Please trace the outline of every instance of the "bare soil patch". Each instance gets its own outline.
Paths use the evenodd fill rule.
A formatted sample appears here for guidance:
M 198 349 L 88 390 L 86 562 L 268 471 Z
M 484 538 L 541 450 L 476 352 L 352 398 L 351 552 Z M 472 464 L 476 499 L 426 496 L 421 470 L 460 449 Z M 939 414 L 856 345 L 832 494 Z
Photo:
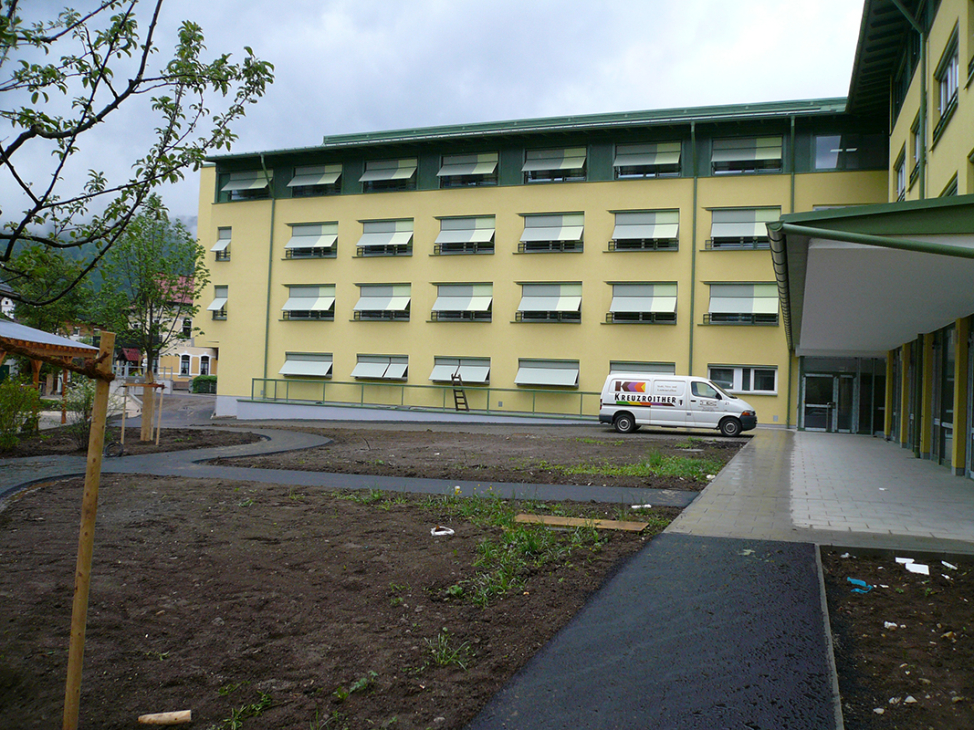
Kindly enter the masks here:
M 538 566 L 528 555 L 516 583 L 482 607 L 465 598 L 475 589 L 484 539 L 501 546 L 511 531 L 462 517 L 456 510 L 465 500 L 446 497 L 422 500 L 362 491 L 352 495 L 249 483 L 145 477 L 108 477 L 101 489 L 81 703 L 83 728 L 130 729 L 143 713 L 191 709 L 198 728 L 276 728 L 461 728 L 529 657 L 565 624 L 616 565 L 644 545 L 649 535 L 587 530 L 550 533 L 541 527 L 524 528 L 555 537 L 562 548 L 579 539 L 569 558 Z M 44 485 L 18 497 L 0 517 L 0 727 L 26 730 L 55 727 L 62 709 L 82 481 L 70 480 Z M 619 506 L 586 505 L 584 514 L 614 518 Z M 434 538 L 429 531 L 440 524 L 454 529 L 453 537 Z M 679 511 L 656 510 L 657 530 Z
M 310 471 L 514 483 L 565 484 L 700 491 L 707 483 L 706 479 L 612 473 L 629 465 L 639 464 L 656 457 L 691 457 L 716 461 L 715 472 L 734 456 L 748 439 L 728 439 L 677 434 L 659 435 L 643 432 L 625 436 L 602 430 L 537 429 L 530 431 L 509 428 L 498 431 L 393 430 L 352 428 L 328 429 L 300 429 L 334 439 L 327 445 L 298 452 L 219 460 L 212 463 L 273 469 L 293 469 Z M 585 473 L 578 470 L 587 469 L 598 473 Z
M 948 561 L 955 569 L 942 564 L 941 559 L 919 559 L 915 562 L 928 566 L 930 575 L 909 572 L 892 558 L 842 557 L 835 551 L 822 556 L 846 730 L 919 730 L 974 727 L 974 559 Z M 855 593 L 849 579 L 861 580 L 874 588 L 865 593 Z
M 237 445 L 257 442 L 261 438 L 252 432 L 231 430 L 161 429 L 158 447 L 154 441 L 140 442 L 141 429 L 137 427 L 125 427 L 124 451 L 126 455 L 146 454 Z M 0 450 L 0 458 L 10 458 L 70 454 L 84 454 L 87 449 L 87 443 L 80 444 L 70 425 L 42 431 L 36 435 L 22 440 L 10 450 Z M 105 441 L 121 441 L 121 427 L 108 427 Z

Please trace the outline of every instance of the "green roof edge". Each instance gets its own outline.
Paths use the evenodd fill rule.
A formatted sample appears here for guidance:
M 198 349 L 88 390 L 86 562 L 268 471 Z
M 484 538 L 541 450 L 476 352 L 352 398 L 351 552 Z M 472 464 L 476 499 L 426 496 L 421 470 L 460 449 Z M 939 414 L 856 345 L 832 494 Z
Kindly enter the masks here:
M 819 99 L 678 108 L 642 111 L 605 113 L 440 126 L 326 136 L 319 146 L 220 155 L 207 157 L 208 161 L 248 158 L 261 154 L 270 155 L 289 154 L 347 147 L 363 147 L 386 144 L 420 143 L 443 139 L 456 139 L 523 134 L 596 130 L 631 127 L 747 120 L 757 120 L 781 117 L 827 115 L 845 113 L 846 100 L 845 96 Z

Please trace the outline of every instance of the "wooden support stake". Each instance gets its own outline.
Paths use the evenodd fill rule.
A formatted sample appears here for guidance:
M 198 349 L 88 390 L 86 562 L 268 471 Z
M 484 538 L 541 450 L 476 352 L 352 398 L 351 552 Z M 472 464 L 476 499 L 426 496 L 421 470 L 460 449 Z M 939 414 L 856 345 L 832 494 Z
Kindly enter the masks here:
M 593 527 L 599 529 L 607 529 L 637 532 L 641 532 L 648 527 L 648 522 L 621 521 L 601 519 L 589 519 L 520 513 L 515 516 L 515 522 L 540 524 L 557 527 Z
M 112 374 L 110 357 L 104 357 L 99 364 L 88 449 L 74 593 L 63 720 L 63 730 L 77 730 L 80 707 L 80 692 L 95 525 L 110 385 Z M 100 352 L 110 355 L 114 350 L 115 333 L 102 332 Z
M 122 447 L 124 447 L 125 433 L 125 423 L 127 411 L 128 397 L 128 386 L 126 383 L 123 387 L 123 401 L 120 443 Z
M 164 387 L 160 387 L 159 391 L 160 394 L 159 399 L 156 432 L 155 443 L 158 448 L 160 442 L 161 428 L 162 408 L 164 392 Z
M 151 387 L 144 387 L 143 390 L 140 442 L 151 442 L 153 437 L 152 432 L 153 425 L 152 424 L 154 412 L 154 393 Z M 154 381 L 154 375 L 148 367 L 144 380 L 145 386 L 150 386 Z

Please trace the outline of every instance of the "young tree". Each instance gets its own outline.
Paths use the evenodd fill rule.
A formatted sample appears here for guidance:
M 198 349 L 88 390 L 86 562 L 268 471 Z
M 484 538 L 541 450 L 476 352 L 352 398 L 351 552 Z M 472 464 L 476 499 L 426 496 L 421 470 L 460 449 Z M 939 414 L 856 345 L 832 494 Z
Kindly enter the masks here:
M 16 212 L 12 195 L 6 195 L 0 239 L 0 279 L 31 276 L 16 266 L 17 245 L 34 244 L 57 249 L 95 244 L 95 251 L 76 278 L 53 290 L 33 297 L 18 292 L 14 298 L 37 305 L 50 303 L 65 295 L 118 242 L 157 186 L 182 179 L 186 168 L 198 168 L 210 151 L 229 147 L 235 136 L 229 128 L 273 81 L 273 65 L 256 57 L 248 47 L 241 62 L 232 64 L 229 53 L 204 61 L 204 37 L 198 24 L 183 21 L 171 59 L 161 61 L 156 36 L 162 0 L 150 0 L 148 9 L 140 11 L 137 0 L 99 0 L 83 13 L 66 8 L 54 18 L 38 18 L 44 4 L 0 0 L 0 183 L 20 194 Z M 145 150 L 133 150 L 132 171 L 126 179 L 111 179 L 102 172 L 88 169 L 86 182 L 71 190 L 66 187 L 87 166 L 77 153 L 94 132 L 113 122 L 120 108 L 138 107 L 141 99 L 147 108 L 147 127 L 154 126 L 154 138 Z M 216 94 L 226 98 L 225 108 L 211 115 L 206 99 Z M 47 170 L 37 167 L 45 160 L 50 160 Z
M 196 298 L 209 282 L 209 272 L 204 263 L 206 250 L 192 236 L 181 222 L 169 219 L 165 208 L 157 197 L 152 196 L 143 211 L 135 216 L 122 236 L 103 260 L 99 270 L 102 276 L 102 285 L 93 298 L 96 321 L 108 330 L 116 332 L 118 342 L 137 349 L 144 355 L 150 367 L 161 353 L 177 342 L 190 337 L 183 330 L 183 319 L 195 317 L 199 308 Z
M 56 301 L 44 306 L 37 306 L 27 303 L 44 299 L 51 292 L 65 289 L 80 276 L 84 267 L 81 261 L 66 256 L 63 251 L 36 244 L 32 244 L 20 249 L 13 262 L 14 266 L 22 275 L 8 281 L 15 294 L 21 297 L 15 304 L 14 317 L 18 322 L 43 331 L 66 336 L 70 334 L 69 327 L 89 320 L 91 287 L 89 279 L 85 279 Z

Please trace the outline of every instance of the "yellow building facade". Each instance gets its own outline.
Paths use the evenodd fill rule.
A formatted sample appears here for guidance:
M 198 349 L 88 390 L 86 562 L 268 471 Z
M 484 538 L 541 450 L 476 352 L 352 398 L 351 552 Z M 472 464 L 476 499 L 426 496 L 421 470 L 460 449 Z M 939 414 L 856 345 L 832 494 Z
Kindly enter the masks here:
M 206 335 L 196 343 L 219 351 L 218 415 L 281 414 L 281 404 L 305 404 L 302 417 L 313 418 L 316 403 L 454 409 L 451 374 L 461 375 L 469 409 L 492 412 L 596 416 L 599 390 L 610 369 L 656 371 L 707 376 L 754 404 L 761 424 L 795 424 L 797 371 L 783 335 L 765 224 L 785 213 L 884 201 L 886 194 L 887 140 L 843 113 L 844 99 L 522 121 L 326 138 L 320 147 L 218 157 L 202 173 L 198 236 L 211 251 L 212 286 L 201 299 Z

